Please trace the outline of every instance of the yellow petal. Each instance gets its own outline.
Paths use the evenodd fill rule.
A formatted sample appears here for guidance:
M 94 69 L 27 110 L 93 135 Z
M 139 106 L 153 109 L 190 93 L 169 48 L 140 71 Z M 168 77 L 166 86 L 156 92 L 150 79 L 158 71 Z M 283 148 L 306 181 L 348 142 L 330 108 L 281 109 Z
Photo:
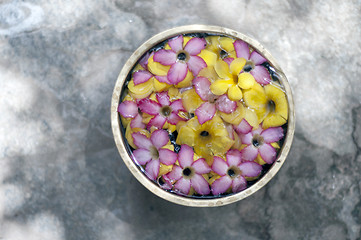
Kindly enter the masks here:
M 180 145 L 182 144 L 186 144 L 190 146 L 194 146 L 195 132 L 190 128 L 186 126 L 182 126 L 184 127 L 181 127 L 178 133 L 177 140 L 176 138 L 176 143 Z
M 168 124 L 168 130 L 171 132 L 173 132 L 177 130 L 176 125 Z
M 259 154 L 258 155 L 254 161 L 259 164 L 262 165 L 266 164 L 266 163 Z
M 172 151 L 174 151 L 174 147 L 170 142 L 169 140 L 168 144 L 162 147 L 164 149 L 168 149 Z
M 288 117 L 288 106 L 286 96 L 284 92 L 281 88 L 280 86 L 276 86 L 272 84 L 267 84 L 269 85 L 264 86 L 265 92 L 269 100 L 272 100 L 275 104 L 275 112 L 279 114 L 284 118 L 287 119 Z
M 232 75 L 230 74 L 230 70 L 228 64 L 226 62 L 222 61 L 217 61 L 215 65 L 215 70 L 219 77 L 223 79 L 232 79 Z
M 241 122 L 245 115 L 245 109 L 243 105 L 239 103 L 237 109 L 233 112 L 229 114 L 228 114 L 221 112 L 220 111 L 220 115 L 224 121 L 229 123 L 232 124 L 237 125 Z
M 147 81 L 147 82 L 136 85 L 135 86 L 133 80 L 130 81 L 128 85 L 128 88 L 130 92 L 133 97 L 138 99 L 147 97 L 148 96 L 153 92 L 154 88 L 152 79 L 151 79 Z
M 214 66 L 218 58 L 217 54 L 213 52 L 206 49 L 205 50 L 204 48 L 198 56 L 200 57 L 206 62 L 207 66 Z
M 182 99 L 184 108 L 189 112 L 194 112 L 203 102 L 202 100 L 193 88 L 191 89 L 186 91 L 182 93 Z
M 188 41 L 192 39 L 192 37 L 187 36 L 183 36 L 183 47 L 185 47 L 185 46 L 188 42 Z
M 233 75 L 237 75 L 241 72 L 243 68 L 246 63 L 246 60 L 243 58 L 237 58 L 233 60 L 230 65 L 230 69 Z
M 265 118 L 263 121 L 262 125 L 263 129 L 266 129 L 270 127 L 276 127 L 281 126 L 287 122 L 283 117 L 278 114 L 274 113 L 269 113 Z
M 171 87 L 168 90 L 168 96 L 169 96 L 171 101 L 176 100 L 181 98 L 181 96 L 178 89 L 179 88 Z
M 234 51 L 234 46 L 233 44 L 234 40 L 230 38 L 226 37 L 220 37 L 219 39 L 220 47 L 229 53 L 230 52 Z
M 250 73 L 245 72 L 238 75 L 238 86 L 242 88 L 243 89 L 248 89 L 254 86 L 256 82 L 254 78 Z
M 135 72 L 139 70 L 144 70 L 144 68 L 139 64 L 137 64 L 135 68 L 134 67 L 133 72 Z
M 288 119 L 288 104 L 286 98 L 279 98 L 281 99 L 274 100 L 275 106 L 276 106 L 275 108 L 275 112 L 281 116 L 286 120 Z
M 194 78 L 192 73 L 188 70 L 187 74 L 184 80 L 177 84 L 176 87 L 179 88 L 183 88 L 188 87 L 192 85 L 192 82 L 193 78 Z
M 167 75 L 168 72 L 170 68 L 170 66 L 165 66 L 153 60 L 153 56 L 151 56 L 148 60 L 148 70 L 153 74 L 159 76 L 163 76 Z
M 246 90 L 243 92 L 244 96 L 244 100 L 247 106 L 252 107 L 250 108 L 257 109 L 264 108 L 267 103 L 267 97 L 265 93 L 263 88 L 259 84 L 255 84 L 255 86 L 250 89 Z M 258 87 L 259 85 L 260 87 L 260 88 Z
M 245 108 L 245 115 L 244 117 L 247 122 L 253 127 L 258 127 L 259 123 L 260 123 L 257 115 L 256 112 L 248 108 Z
M 159 172 L 158 176 L 161 176 L 168 173 L 172 170 L 173 166 L 174 165 L 165 165 L 161 163 L 160 165 Z
M 213 94 L 218 95 L 222 95 L 227 92 L 228 88 L 231 86 L 233 81 L 229 80 L 225 80 L 219 79 L 217 80 L 211 84 L 210 89 Z
M 206 77 L 207 78 L 212 82 L 214 82 L 217 78 L 218 80 L 218 76 L 216 72 L 215 71 L 213 66 L 209 66 L 205 68 L 204 68 L 199 72 L 198 76 Z
M 172 85 L 170 85 L 166 83 L 160 82 L 156 79 L 154 77 L 154 88 L 156 92 L 160 92 L 163 91 L 171 86 Z
M 208 42 L 206 49 L 207 49 L 217 54 L 218 54 L 219 44 L 219 40 L 218 42 L 219 36 L 208 36 L 210 37 L 206 37 L 206 41 Z
M 272 142 L 274 143 L 270 143 L 275 149 L 279 149 L 280 147 L 278 143 L 276 142 Z
M 242 97 L 242 92 L 240 88 L 236 85 L 232 85 L 234 86 L 229 87 L 228 92 L 228 96 L 230 100 L 235 101 L 239 101 Z

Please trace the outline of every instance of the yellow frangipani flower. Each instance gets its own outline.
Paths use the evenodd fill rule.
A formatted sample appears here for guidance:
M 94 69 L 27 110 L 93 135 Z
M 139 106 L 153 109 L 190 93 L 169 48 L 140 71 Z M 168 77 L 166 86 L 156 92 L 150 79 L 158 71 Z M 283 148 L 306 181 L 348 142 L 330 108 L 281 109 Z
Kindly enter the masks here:
M 202 50 L 200 54 L 199 55 L 207 64 L 207 66 L 214 66 L 218 60 L 227 58 L 231 57 L 232 58 L 236 58 L 236 53 L 233 44 L 234 40 L 230 38 L 226 37 L 216 36 L 210 36 L 205 38 L 208 44 L 206 48 Z

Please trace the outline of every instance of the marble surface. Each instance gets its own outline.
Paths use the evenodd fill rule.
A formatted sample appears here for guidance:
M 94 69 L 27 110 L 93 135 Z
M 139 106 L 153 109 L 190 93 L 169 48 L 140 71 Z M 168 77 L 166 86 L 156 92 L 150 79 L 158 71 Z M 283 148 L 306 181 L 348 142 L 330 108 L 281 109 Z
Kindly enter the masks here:
M 361 64 L 361 1 L 292 0 L 248 1 L 189 0 L 185 1 L 79 0 L 50 1 L 45 0 L 2 0 L 0 6 L 0 240 L 35 239 L 50 240 L 113 239 L 345 239 L 355 240 L 361 238 L 361 175 Z M 229 27 L 258 39 L 275 57 L 287 75 L 294 93 L 297 120 L 295 139 L 288 159 L 275 178 L 264 188 L 245 200 L 219 208 L 192 208 L 175 205 L 157 197 L 144 188 L 130 173 L 121 160 L 114 143 L 110 125 L 110 105 L 112 90 L 118 74 L 126 60 L 140 44 L 155 34 L 172 27 L 187 24 L 208 24 Z

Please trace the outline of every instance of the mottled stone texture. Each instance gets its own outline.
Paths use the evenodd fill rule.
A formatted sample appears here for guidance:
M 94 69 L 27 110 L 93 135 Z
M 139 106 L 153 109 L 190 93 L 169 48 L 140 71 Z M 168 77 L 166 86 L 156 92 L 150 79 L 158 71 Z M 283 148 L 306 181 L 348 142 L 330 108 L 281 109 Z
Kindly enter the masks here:
M 100 239 L 331 239 L 360 239 L 361 221 L 360 181 L 361 163 L 361 56 L 361 1 L 292 0 L 250 1 L 189 0 L 185 1 L 82 0 L 50 1 L 46 0 L 0 1 L 0 239 L 12 240 L 19 239 L 65 240 Z M 197 23 L 225 26 L 245 33 L 259 40 L 277 59 L 288 77 L 294 93 L 297 121 L 295 139 L 288 159 L 276 177 L 265 187 L 247 199 L 224 207 L 199 209 L 180 206 L 165 201 L 155 196 L 137 182 L 122 162 L 115 147 L 110 127 L 110 103 L 112 90 L 118 74 L 126 60 L 139 45 L 153 35 L 172 26 Z

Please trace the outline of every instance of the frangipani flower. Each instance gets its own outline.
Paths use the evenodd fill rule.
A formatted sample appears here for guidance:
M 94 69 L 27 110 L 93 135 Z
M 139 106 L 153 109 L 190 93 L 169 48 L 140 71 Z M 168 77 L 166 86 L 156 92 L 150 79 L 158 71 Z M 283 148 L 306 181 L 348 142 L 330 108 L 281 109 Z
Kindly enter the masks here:
M 254 109 L 257 115 L 260 122 L 262 122 L 262 127 L 265 129 L 271 127 L 276 127 L 281 126 L 287 122 L 288 116 L 288 105 L 285 93 L 281 88 L 281 87 L 273 84 L 269 84 L 263 87 L 257 83 L 253 88 L 248 90 L 244 91 L 244 101 L 248 107 Z
M 204 60 L 198 56 L 197 56 L 206 45 L 206 41 L 204 39 L 195 37 L 189 40 L 183 48 L 183 37 L 184 36 L 180 35 L 168 41 L 168 43 L 171 49 L 167 50 L 163 49 L 157 51 L 154 55 L 154 61 L 161 63 L 162 65 L 171 66 L 168 72 L 167 77 L 170 83 L 175 85 L 179 83 L 184 80 L 187 74 L 188 68 L 196 77 L 201 69 L 207 66 Z
M 259 128 L 248 133 L 240 136 L 242 143 L 248 145 L 241 150 L 242 156 L 244 160 L 249 161 L 253 161 L 258 157 L 258 153 L 263 160 L 263 161 L 269 164 L 273 163 L 275 161 L 277 153 L 275 149 L 271 144 L 278 141 L 283 138 L 284 135 L 282 127 L 273 128 L 269 128 L 265 130 L 260 126 Z
M 192 186 L 196 192 L 201 195 L 206 195 L 210 193 L 209 184 L 202 175 L 209 173 L 211 169 L 203 158 L 199 158 L 198 160 L 194 161 L 194 153 L 192 148 L 186 145 L 182 145 L 180 150 L 178 154 L 178 158 L 179 166 L 175 165 L 174 166 L 172 171 L 165 176 L 171 182 L 176 182 L 174 186 L 175 191 L 188 195 L 190 190 Z
M 216 154 L 222 154 L 231 148 L 234 142 L 229 136 L 228 132 L 221 118 L 217 114 L 210 120 L 201 125 L 196 117 L 189 120 L 179 129 L 177 138 L 176 143 L 180 145 L 185 144 L 194 147 L 196 154 L 204 157 Z
M 207 66 L 214 66 L 217 60 L 222 59 L 230 58 L 235 58 L 236 56 L 233 44 L 234 40 L 230 38 L 226 37 L 216 36 L 208 36 L 210 37 L 206 37 L 208 44 L 205 49 L 203 49 L 199 55 L 207 64 Z
M 247 182 L 245 177 L 256 177 L 260 174 L 262 170 L 262 166 L 254 162 L 242 162 L 241 154 L 238 150 L 232 149 L 227 152 L 226 157 L 227 161 L 224 161 L 222 158 L 215 156 L 212 166 L 212 170 L 221 176 L 219 179 L 215 180 L 211 186 L 211 188 L 213 195 L 217 195 L 225 192 L 231 187 L 233 193 L 239 192 L 243 190 L 247 187 Z
M 171 165 L 175 163 L 177 159 L 177 154 L 169 149 L 173 146 L 170 145 L 167 131 L 161 129 L 155 131 L 151 134 L 150 138 L 148 138 L 140 132 L 136 132 L 132 134 L 133 142 L 137 149 L 133 151 L 133 155 L 134 161 L 141 165 L 146 165 L 145 170 L 146 173 L 151 180 L 156 180 L 159 173 L 160 163 L 167 165 Z
M 259 84 L 266 85 L 270 83 L 271 82 L 270 75 L 270 74 L 266 68 L 261 65 L 263 63 L 267 61 L 267 60 L 256 51 L 254 49 L 251 54 L 250 51 L 248 44 L 241 40 L 237 40 L 233 43 L 235 49 L 237 58 L 242 58 L 246 60 L 246 62 L 243 66 L 241 71 L 240 78 L 254 78 Z
M 152 125 L 158 128 L 162 128 L 166 122 L 175 125 L 180 121 L 187 120 L 182 118 L 178 115 L 179 111 L 185 111 L 185 110 L 182 104 L 182 100 L 178 99 L 171 102 L 169 97 L 168 92 L 162 92 L 156 94 L 157 102 L 148 98 L 143 99 L 139 101 L 139 107 L 141 111 L 150 115 L 154 116 L 149 122 L 147 126 L 148 130 Z

